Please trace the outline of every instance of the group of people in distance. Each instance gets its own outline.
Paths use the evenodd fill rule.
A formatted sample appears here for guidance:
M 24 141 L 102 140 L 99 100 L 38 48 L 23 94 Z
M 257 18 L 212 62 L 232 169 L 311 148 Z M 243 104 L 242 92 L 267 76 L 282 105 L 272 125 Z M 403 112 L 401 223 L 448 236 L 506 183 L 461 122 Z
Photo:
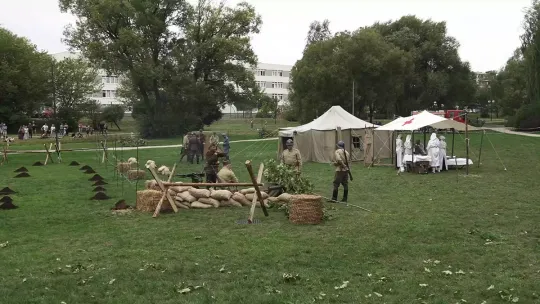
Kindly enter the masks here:
M 446 154 L 447 144 L 444 136 L 440 135 L 438 139 L 436 133 L 432 133 L 426 148 L 418 139 L 413 147 L 411 140 L 411 135 L 407 135 L 405 143 L 403 143 L 401 134 L 396 137 L 396 150 L 397 160 L 396 165 L 402 173 L 403 171 L 404 173 L 406 164 L 404 160 L 404 155 L 413 155 L 424 156 L 429 156 L 429 161 L 432 174 L 433 173 L 437 173 L 444 169 L 448 170 L 448 167 L 446 159 Z

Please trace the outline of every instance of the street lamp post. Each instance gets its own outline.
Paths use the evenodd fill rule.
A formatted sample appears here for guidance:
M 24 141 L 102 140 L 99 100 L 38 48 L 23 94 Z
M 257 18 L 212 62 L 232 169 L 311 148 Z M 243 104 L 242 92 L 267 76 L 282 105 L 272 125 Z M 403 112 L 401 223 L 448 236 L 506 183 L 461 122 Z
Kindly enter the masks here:
M 493 116 L 493 107 L 495 103 L 495 100 L 488 100 L 488 102 L 490 109 L 490 119 L 492 122 Z

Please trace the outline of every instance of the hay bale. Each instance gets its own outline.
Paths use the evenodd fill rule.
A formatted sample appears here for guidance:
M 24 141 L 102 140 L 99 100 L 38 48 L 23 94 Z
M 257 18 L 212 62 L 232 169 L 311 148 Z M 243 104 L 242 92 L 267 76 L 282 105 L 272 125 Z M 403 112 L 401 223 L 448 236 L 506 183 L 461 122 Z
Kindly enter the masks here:
M 241 206 L 243 205 L 236 201 L 231 198 L 227 201 L 220 201 L 219 204 L 220 207 L 243 207 Z
M 239 203 L 243 206 L 251 206 L 251 201 L 247 199 L 244 195 L 238 192 L 236 192 L 232 197 L 233 200 Z
M 290 205 L 289 212 L 289 219 L 292 223 L 299 224 L 318 224 L 322 222 L 324 214 L 323 209 L 322 197 L 314 195 L 293 195 Z
M 196 201 L 197 199 L 193 196 L 187 191 L 179 193 L 175 196 L 181 198 L 183 202 L 187 202 L 191 203 Z
M 133 180 L 144 179 L 146 174 L 147 173 L 143 170 L 138 170 L 138 169 L 136 170 L 130 170 L 127 172 L 128 178 L 129 180 Z
M 240 193 L 246 195 L 246 194 L 255 193 L 256 189 L 255 191 L 255 188 L 251 187 L 253 188 L 249 188 L 240 190 Z
M 209 198 L 210 196 L 210 191 L 207 189 L 202 189 L 190 188 L 188 191 L 191 195 L 198 199 L 199 198 Z
M 163 194 L 162 192 L 154 190 L 142 190 L 137 192 L 136 205 L 136 209 L 140 211 L 150 212 L 154 212 Z M 161 211 L 168 211 L 172 210 L 172 207 L 166 198 L 161 205 Z
M 205 204 L 197 201 L 193 202 L 192 202 L 190 206 L 192 207 L 190 208 L 199 209 L 205 209 L 212 208 L 212 206 L 210 205 Z
M 218 208 L 220 206 L 220 202 L 214 199 L 210 198 L 200 198 L 197 200 L 201 203 L 213 206 L 214 208 Z
M 225 200 L 229 200 L 232 196 L 233 195 L 231 191 L 227 190 L 213 190 L 212 192 L 211 190 L 210 197 L 212 198 L 219 201 Z
M 131 170 L 131 163 L 127 162 L 118 162 L 116 168 L 117 172 L 124 174 Z

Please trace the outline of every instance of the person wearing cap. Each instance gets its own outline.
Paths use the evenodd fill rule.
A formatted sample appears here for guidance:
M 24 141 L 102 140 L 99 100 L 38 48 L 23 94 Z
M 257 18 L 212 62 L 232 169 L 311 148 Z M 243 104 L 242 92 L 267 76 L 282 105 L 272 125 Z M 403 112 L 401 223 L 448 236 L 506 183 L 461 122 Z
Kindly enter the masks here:
M 281 162 L 291 168 L 294 168 L 295 171 L 298 176 L 301 174 L 302 162 L 301 154 L 300 153 L 298 149 L 294 148 L 293 147 L 294 144 L 292 139 L 287 139 L 286 144 L 287 149 L 285 149 L 282 153 L 281 158 Z
M 198 135 L 199 145 L 199 153 L 201 156 L 202 160 L 204 160 L 204 155 L 206 140 L 205 134 L 204 134 L 202 129 L 201 128 Z
M 238 178 L 237 178 L 232 170 L 232 166 L 230 162 L 228 160 L 224 160 L 222 169 L 218 172 L 218 176 L 220 181 L 224 183 L 238 183 Z
M 196 157 L 197 164 L 199 164 L 200 152 L 200 144 L 199 140 L 195 134 L 196 133 L 192 132 L 188 142 L 189 143 L 188 160 L 192 165 L 193 163 L 195 155 Z
M 348 177 L 350 155 L 345 149 L 345 144 L 343 141 L 339 141 L 337 145 L 338 149 L 335 151 L 334 158 L 334 166 L 336 167 L 335 172 L 335 176 L 333 186 L 332 200 L 337 201 L 338 197 L 339 190 L 339 186 L 343 185 L 344 192 L 342 202 L 347 202 L 348 196 Z
M 229 159 L 230 143 L 229 138 L 227 134 L 224 133 L 222 134 L 223 138 L 223 152 L 226 156 L 225 157 L 226 160 L 230 160 Z
M 206 183 L 215 183 L 217 182 L 219 167 L 219 158 L 225 156 L 225 154 L 217 150 L 217 146 L 211 145 L 208 150 L 206 154 L 206 164 L 204 168 L 206 176 Z
M 181 153 L 179 162 L 182 162 L 183 158 L 187 155 L 189 160 L 188 152 L 189 144 L 189 133 L 185 133 L 187 134 L 183 137 L 183 143 L 181 149 Z

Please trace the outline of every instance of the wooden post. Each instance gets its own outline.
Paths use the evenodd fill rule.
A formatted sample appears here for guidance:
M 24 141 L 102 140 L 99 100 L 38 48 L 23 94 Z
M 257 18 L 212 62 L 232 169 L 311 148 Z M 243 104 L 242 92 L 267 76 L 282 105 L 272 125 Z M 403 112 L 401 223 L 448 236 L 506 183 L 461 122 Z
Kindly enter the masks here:
M 478 168 L 480 167 L 481 157 L 483 143 L 484 133 L 485 135 L 485 130 L 482 130 L 482 134 L 481 138 L 480 147 L 478 159 Z
M 252 202 L 250 213 L 248 219 L 248 223 L 253 223 L 253 218 L 255 210 L 256 204 L 258 197 L 257 195 L 254 195 Z M 259 185 L 262 181 L 264 169 L 264 165 L 265 164 L 261 163 L 259 169 L 257 177 L 257 183 L 259 183 Z M 261 202 L 261 207 L 264 203 L 265 202 Z
M 103 142 L 101 142 L 101 144 L 103 151 L 102 159 L 102 163 L 105 163 L 105 160 L 108 160 L 107 151 L 107 150 Z
M 469 147 L 468 128 L 468 115 L 466 111 L 465 118 L 465 124 L 466 150 L 466 175 L 470 174 L 469 173 Z
M 260 190 L 259 185 L 256 180 L 252 170 L 251 161 L 247 160 L 245 163 L 247 169 L 250 176 L 252 182 L 252 186 L 255 188 L 256 194 L 261 204 L 261 209 L 262 209 L 265 216 L 269 216 L 268 212 L 264 204 L 264 202 L 262 198 L 262 195 Z
M 178 210 L 174 202 L 174 201 L 168 192 L 168 188 L 165 187 L 163 183 L 159 178 L 159 177 L 155 171 L 154 168 L 150 167 L 148 169 L 152 175 L 154 179 L 155 179 L 159 186 L 165 194 L 174 211 L 174 212 L 178 212 Z
M 51 142 L 48 149 L 46 144 L 44 144 L 44 145 L 46 152 L 46 161 L 45 159 L 44 165 L 47 165 L 49 158 L 53 164 L 54 162 L 54 161 L 51 155 L 51 154 L 50 150 L 52 149 L 52 145 L 53 145 Z
M 7 152 L 9 148 L 9 142 L 6 141 L 6 142 L 3 149 L 3 154 L 1 166 L 2 165 L 5 163 L 8 163 L 8 156 Z
M 166 196 L 168 189 L 164 192 L 157 206 L 153 215 L 154 218 L 158 216 L 159 213 L 163 202 L 166 197 Z M 175 163 L 169 176 L 167 182 L 169 182 L 173 179 L 172 178 L 174 175 L 176 167 L 176 163 Z

